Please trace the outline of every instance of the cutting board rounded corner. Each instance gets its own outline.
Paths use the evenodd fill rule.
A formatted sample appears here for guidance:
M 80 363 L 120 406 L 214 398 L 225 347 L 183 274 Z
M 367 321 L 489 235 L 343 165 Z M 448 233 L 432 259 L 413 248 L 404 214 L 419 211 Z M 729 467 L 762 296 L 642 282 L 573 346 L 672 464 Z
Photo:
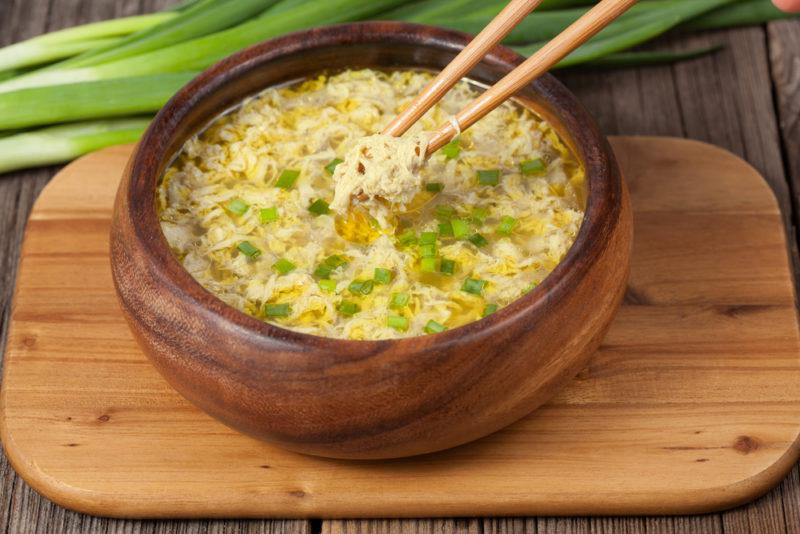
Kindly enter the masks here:
M 11 465 L 32 488 L 61 506 L 87 514 L 114 517 L 336 517 L 353 516 L 386 517 L 496 515 L 624 515 L 702 513 L 722 510 L 746 503 L 766 493 L 786 476 L 800 456 L 800 417 L 796 417 L 798 399 L 789 394 L 783 395 L 791 412 L 781 411 L 781 425 L 767 432 L 756 416 L 748 425 L 756 429 L 752 435 L 755 445 L 732 446 L 727 436 L 708 452 L 702 447 L 690 452 L 674 447 L 677 451 L 642 458 L 671 458 L 682 472 L 680 485 L 654 484 L 632 469 L 631 476 L 639 476 L 640 489 L 626 491 L 626 487 L 596 483 L 594 491 L 577 489 L 569 482 L 578 473 L 574 455 L 593 453 L 577 442 L 563 473 L 549 471 L 539 464 L 547 463 L 547 456 L 517 451 L 516 462 L 524 460 L 501 485 L 509 491 L 489 497 L 480 489 L 482 482 L 491 486 L 498 473 L 479 467 L 499 452 L 501 457 L 494 470 L 507 469 L 504 453 L 524 432 L 545 432 L 555 424 L 550 440 L 574 426 L 586 426 L 588 422 L 564 424 L 553 418 L 559 407 L 541 409 L 543 423 L 528 430 L 516 425 L 478 442 L 417 460 L 413 458 L 390 465 L 378 463 L 359 465 L 294 456 L 254 442 L 229 430 L 190 407 L 164 383 L 162 393 L 147 393 L 176 399 L 158 401 L 168 408 L 174 405 L 181 417 L 190 419 L 192 428 L 201 426 L 207 433 L 191 438 L 190 446 L 201 454 L 233 447 L 235 457 L 254 465 L 221 461 L 209 467 L 191 464 L 191 470 L 174 477 L 175 466 L 146 447 L 167 447 L 175 438 L 167 434 L 156 413 L 146 415 L 147 401 L 138 399 L 132 385 L 130 399 L 142 412 L 133 423 L 124 422 L 126 412 L 111 415 L 113 424 L 138 424 L 140 436 L 133 441 L 141 450 L 122 449 L 123 463 L 114 454 L 93 456 L 90 447 L 69 448 L 69 429 L 57 417 L 80 412 L 90 424 L 105 405 L 87 406 L 91 401 L 114 406 L 114 395 L 104 397 L 95 389 L 71 408 L 66 397 L 59 397 L 60 404 L 43 405 L 34 410 L 31 403 L 44 403 L 48 393 L 57 396 L 64 378 L 58 372 L 34 377 L 31 372 L 45 370 L 25 358 L 31 354 L 43 359 L 48 355 L 38 344 L 27 347 L 25 338 L 38 323 L 21 321 L 18 310 L 28 311 L 29 271 L 43 257 L 40 246 L 59 242 L 55 237 L 44 241 L 41 234 L 63 219 L 73 224 L 76 220 L 94 220 L 83 240 L 97 240 L 93 254 L 100 255 L 100 241 L 107 251 L 107 232 L 99 232 L 110 216 L 117 181 L 115 177 L 128 160 L 132 145 L 112 148 L 85 156 L 66 167 L 46 187 L 34 207 L 26 234 L 18 282 L 24 282 L 15 292 L 0 397 L 0 437 Z M 688 157 L 710 171 L 721 166 L 736 171 L 731 183 L 747 184 L 747 194 L 740 204 L 725 201 L 715 208 L 732 215 L 738 209 L 753 209 L 778 226 L 770 226 L 769 245 L 777 249 L 778 233 L 785 250 L 786 240 L 775 195 L 755 169 L 728 151 L 700 142 L 681 139 L 624 137 L 610 139 L 633 193 L 648 180 L 645 174 L 680 164 L 680 159 Z M 773 289 L 792 301 L 792 318 L 780 316 L 787 337 L 779 348 L 789 355 L 773 365 L 787 365 L 788 382 L 797 385 L 800 344 L 789 260 L 785 252 L 774 264 L 784 278 Z M 676 192 L 667 182 L 647 187 L 666 188 L 649 195 L 645 217 L 658 218 L 666 202 L 676 202 Z M 398 481 L 393 491 L 376 501 L 365 496 L 376 494 L 369 487 L 388 476 L 402 476 L 404 466 L 409 466 L 412 481 Z M 447 477 L 438 479 L 438 473 L 462 473 L 459 484 L 450 488 L 451 494 L 440 488 L 423 491 L 426 479 L 437 478 L 436 487 L 444 487 Z M 591 417 L 592 406 L 580 404 L 561 413 L 565 418 L 579 413 L 579 420 Z M 106 440 L 113 436 L 75 427 L 82 440 Z M 622 412 L 635 420 L 631 425 L 646 424 L 649 416 L 635 405 L 630 412 Z M 160 392 L 159 376 L 143 361 L 150 386 Z M 664 436 L 662 445 L 686 445 L 692 437 Z M 610 475 L 615 474 L 600 464 L 608 461 L 608 449 L 598 450 L 597 465 Z M 112 289 L 104 289 L 103 300 L 118 310 Z M 54 462 L 53 456 L 71 450 L 69 464 Z M 78 399 L 78 382 L 67 382 L 73 403 Z M 216 482 L 204 487 L 188 485 L 193 477 Z M 689 467 L 696 455 L 711 458 L 710 462 Z M 677 428 L 688 436 L 694 421 L 684 422 Z M 330 477 L 351 477 L 349 485 L 342 486 Z M 631 444 L 614 453 L 618 455 L 638 450 Z M 166 493 L 154 495 L 155 482 L 160 481 Z M 722 461 L 722 473 L 704 470 Z M 536 486 L 556 489 L 550 497 Z M 87 475 L 86 468 L 98 470 L 98 478 Z M 142 367 L 119 367 L 138 373 L 143 373 Z M 123 427 L 124 433 L 137 432 L 137 427 Z M 780 308 L 788 314 L 788 305 L 781 300 Z M 529 449 L 536 451 L 547 444 L 542 442 Z M 141 465 L 137 454 L 149 455 Z M 587 475 L 579 483 L 592 485 Z M 601 420 L 605 410 L 614 408 L 599 407 Z M 222 491 L 228 493 L 225 498 L 214 497 Z M 761 313 L 757 305 L 749 312 L 756 314 Z M 649 439 L 655 439 L 655 430 L 650 430 Z M 590 431 L 582 430 L 584 436 L 593 437 Z M 92 187 L 85 187 L 85 180 L 91 180 Z M 675 476 L 668 469 L 662 476 Z M 667 417 L 668 411 L 661 411 L 659 417 Z M 477 489 L 468 490 L 469 480 Z M 527 476 L 525 469 L 534 471 L 532 476 Z M 770 403 L 765 410 L 776 409 Z M 272 464 L 263 467 L 255 462 Z

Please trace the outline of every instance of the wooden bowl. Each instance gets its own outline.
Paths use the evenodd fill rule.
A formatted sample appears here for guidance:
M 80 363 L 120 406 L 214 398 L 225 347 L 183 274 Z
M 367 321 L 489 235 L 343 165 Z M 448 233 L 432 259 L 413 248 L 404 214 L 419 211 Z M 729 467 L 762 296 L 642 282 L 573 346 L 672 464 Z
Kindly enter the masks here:
M 383 341 L 352 341 L 319 337 L 290 331 L 258 320 L 228 306 L 197 283 L 172 255 L 156 217 L 155 190 L 159 177 L 186 140 L 224 110 L 264 88 L 327 70 L 353 67 L 442 69 L 470 39 L 466 34 L 391 21 L 333 26 L 293 34 L 249 48 L 215 65 L 182 89 L 158 114 L 129 163 L 117 195 L 111 235 L 111 260 L 115 285 L 124 314 L 144 351 L 171 385 L 195 405 L 237 430 L 295 451 L 329 457 L 363 459 L 401 457 L 445 449 L 485 436 L 523 417 L 544 402 L 579 371 L 599 343 L 621 301 L 629 268 L 632 227 L 627 192 L 609 145 L 587 113 L 560 83 L 548 74 L 519 94 L 555 125 L 585 166 L 588 178 L 587 209 L 578 237 L 561 264 L 533 292 L 482 320 L 436 335 Z M 523 58 L 499 46 L 471 73 L 474 80 L 491 84 L 513 69 Z

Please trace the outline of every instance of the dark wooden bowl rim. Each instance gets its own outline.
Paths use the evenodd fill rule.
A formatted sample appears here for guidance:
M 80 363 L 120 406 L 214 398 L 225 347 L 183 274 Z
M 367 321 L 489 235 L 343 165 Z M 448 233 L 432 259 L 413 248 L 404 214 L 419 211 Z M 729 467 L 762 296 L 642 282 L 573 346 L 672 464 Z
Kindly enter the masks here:
M 583 222 L 575 241 L 560 264 L 531 292 L 485 318 L 439 334 L 387 340 L 349 340 L 323 337 L 292 331 L 254 318 L 226 304 L 199 284 L 173 255 L 161 229 L 156 209 L 155 188 L 165 167 L 174 157 L 170 147 L 178 125 L 198 102 L 255 65 L 308 48 L 392 41 L 398 43 L 460 50 L 472 38 L 467 34 L 423 25 L 384 21 L 335 25 L 291 34 L 256 45 L 231 56 L 205 71 L 178 92 L 157 115 L 145 134 L 130 164 L 131 185 L 126 194 L 133 221 L 137 221 L 134 234 L 159 268 L 161 279 L 177 299 L 194 303 L 198 313 L 210 314 L 230 332 L 242 331 L 266 338 L 265 347 L 302 353 L 299 349 L 307 344 L 328 352 L 338 360 L 358 360 L 391 347 L 392 351 L 412 353 L 423 345 L 449 347 L 471 338 L 499 335 L 507 325 L 525 315 L 535 318 L 550 300 L 563 298 L 581 277 L 586 274 L 608 239 L 620 209 L 621 184 L 609 145 L 589 115 L 566 88 L 549 74 L 534 82 L 536 92 L 549 99 L 563 114 L 559 116 L 563 126 L 560 133 L 568 135 L 585 167 L 587 182 L 587 204 Z M 489 56 L 501 62 L 518 64 L 525 59 L 506 47 L 496 47 Z

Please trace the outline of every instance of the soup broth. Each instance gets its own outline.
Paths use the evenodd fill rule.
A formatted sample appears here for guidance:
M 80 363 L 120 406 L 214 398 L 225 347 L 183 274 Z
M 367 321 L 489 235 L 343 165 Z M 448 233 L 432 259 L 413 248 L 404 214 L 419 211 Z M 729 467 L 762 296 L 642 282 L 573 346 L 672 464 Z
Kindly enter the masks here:
M 584 170 L 554 129 L 532 110 L 512 101 L 506 102 L 438 152 L 419 169 L 423 188 L 408 204 L 400 205 L 385 199 L 338 214 L 329 207 L 334 195 L 333 171 L 345 153 L 362 137 L 379 132 L 433 77 L 428 72 L 356 70 L 321 76 L 286 87 L 268 89 L 212 123 L 205 131 L 187 141 L 159 185 L 156 199 L 163 232 L 175 256 L 197 281 L 228 304 L 258 318 L 292 330 L 321 336 L 352 339 L 381 339 L 432 334 L 472 322 L 513 302 L 539 284 L 558 264 L 572 244 L 583 221 L 584 202 Z M 479 89 L 462 80 L 406 134 L 414 136 L 437 127 L 479 94 Z

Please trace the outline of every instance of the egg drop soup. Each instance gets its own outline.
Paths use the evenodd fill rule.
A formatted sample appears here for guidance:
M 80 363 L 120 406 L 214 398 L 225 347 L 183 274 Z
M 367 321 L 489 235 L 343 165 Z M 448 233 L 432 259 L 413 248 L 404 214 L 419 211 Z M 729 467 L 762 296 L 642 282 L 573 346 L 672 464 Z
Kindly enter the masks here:
M 332 210 L 335 168 L 361 138 L 378 132 L 433 79 L 428 72 L 356 70 L 321 76 L 288 86 L 268 89 L 215 120 L 206 130 L 187 141 L 161 180 L 156 198 L 162 230 L 176 258 L 201 285 L 228 304 L 256 318 L 298 332 L 335 338 L 371 340 L 434 334 L 475 321 L 515 301 L 540 283 L 566 255 L 582 224 L 585 200 L 584 170 L 553 128 L 532 110 L 513 101 L 506 102 L 436 153 L 417 170 L 420 189 L 411 199 L 380 198 L 353 204 L 345 212 Z M 414 137 L 436 128 L 478 95 L 481 89 L 462 80 L 405 135 Z

